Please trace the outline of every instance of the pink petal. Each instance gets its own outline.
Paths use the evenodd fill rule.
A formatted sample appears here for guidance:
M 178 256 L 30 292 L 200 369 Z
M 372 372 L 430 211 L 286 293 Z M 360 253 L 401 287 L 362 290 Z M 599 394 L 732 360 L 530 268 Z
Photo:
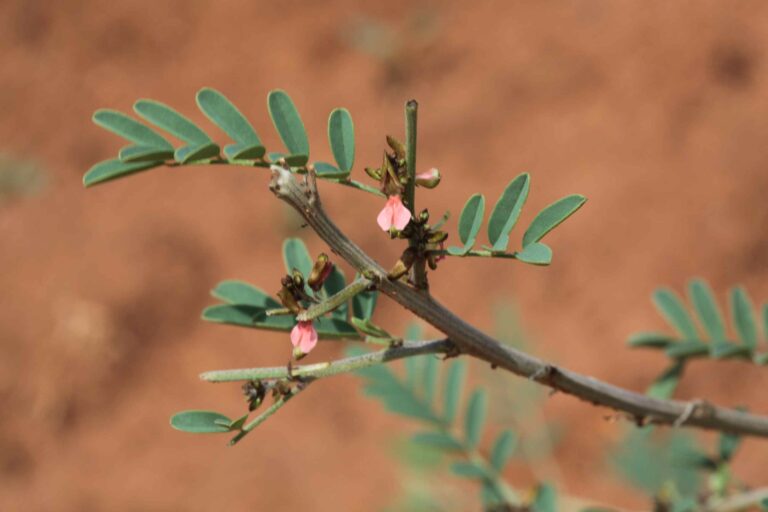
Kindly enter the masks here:
M 298 347 L 300 344 L 303 336 L 302 327 L 301 328 L 303 322 L 299 322 L 291 331 L 290 336 L 291 342 L 294 347 Z
M 390 200 L 394 198 L 395 200 L 393 204 L 393 222 L 392 222 L 396 229 L 403 230 L 407 226 L 411 219 L 411 215 L 409 210 L 404 206 L 399 196 L 392 196 Z
M 384 207 L 379 214 L 377 218 L 377 222 L 380 228 L 385 231 L 389 231 L 393 223 L 393 209 L 391 201 L 391 197 L 387 202 Z
M 300 322 L 303 324 L 307 324 L 304 331 L 304 335 L 299 346 L 299 348 L 303 353 L 307 354 L 317 345 L 318 339 L 318 334 L 313 325 L 311 321 L 306 322 Z
M 415 178 L 421 180 L 428 180 L 433 178 L 437 176 L 438 172 L 439 171 L 435 168 L 434 168 L 429 169 L 429 170 L 415 175 Z

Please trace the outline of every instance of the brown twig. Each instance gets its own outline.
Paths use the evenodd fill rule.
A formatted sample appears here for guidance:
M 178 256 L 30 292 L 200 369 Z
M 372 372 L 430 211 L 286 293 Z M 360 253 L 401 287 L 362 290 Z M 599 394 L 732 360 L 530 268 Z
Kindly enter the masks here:
M 594 404 L 621 411 L 643 423 L 674 424 L 684 417 L 686 426 L 768 438 L 768 418 L 732 409 L 714 406 L 702 408 L 688 402 L 656 399 L 643 394 L 627 390 L 563 368 L 502 344 L 461 319 L 439 303 L 430 295 L 399 281 L 391 281 L 386 278 L 387 272 L 343 233 L 324 212 L 318 200 L 312 205 L 304 187 L 293 178 L 288 170 L 274 167 L 270 188 L 276 196 L 289 204 L 303 216 L 307 223 L 329 247 L 362 274 L 375 278 L 379 290 L 442 332 L 456 344 L 462 352 L 483 360 L 518 375 Z M 685 412 L 693 410 L 689 418 Z

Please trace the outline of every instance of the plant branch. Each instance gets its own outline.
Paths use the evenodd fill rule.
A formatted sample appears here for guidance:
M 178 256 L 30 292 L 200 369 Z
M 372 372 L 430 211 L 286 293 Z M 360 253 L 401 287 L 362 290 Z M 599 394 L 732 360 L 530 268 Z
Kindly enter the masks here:
M 308 379 L 317 379 L 332 376 L 399 359 L 427 354 L 440 354 L 451 353 L 456 347 L 448 340 L 406 342 L 400 346 L 334 361 L 294 367 L 290 370 L 285 366 L 280 367 L 221 370 L 205 372 L 200 375 L 200 379 L 211 382 L 222 382 L 247 381 L 265 379 L 282 379 L 296 377 L 300 377 Z
M 290 399 L 294 397 L 304 390 L 309 383 L 305 383 L 302 387 L 297 387 L 292 389 L 286 394 L 279 397 L 270 407 L 249 423 L 243 427 L 239 433 L 229 441 L 229 445 L 232 446 L 238 442 L 250 432 L 274 414 L 287 403 Z
M 752 506 L 758 505 L 765 500 L 768 500 L 768 488 L 759 488 L 739 494 L 737 494 L 709 503 L 705 506 L 704 510 L 708 512 L 734 512 L 747 509 Z
M 335 252 L 361 273 L 375 278 L 379 290 L 445 334 L 461 351 L 516 374 L 591 403 L 624 412 L 639 424 L 654 423 L 672 425 L 690 408 L 687 402 L 657 399 L 635 392 L 571 371 L 502 344 L 469 324 L 444 307 L 428 294 L 419 291 L 400 281 L 390 281 L 385 270 L 343 234 L 325 213 L 317 200 L 311 201 L 306 187 L 294 180 L 288 170 L 274 168 L 270 188 L 276 196 L 294 207 L 318 235 Z M 684 425 L 745 435 L 768 437 L 768 418 L 736 410 L 699 403 Z

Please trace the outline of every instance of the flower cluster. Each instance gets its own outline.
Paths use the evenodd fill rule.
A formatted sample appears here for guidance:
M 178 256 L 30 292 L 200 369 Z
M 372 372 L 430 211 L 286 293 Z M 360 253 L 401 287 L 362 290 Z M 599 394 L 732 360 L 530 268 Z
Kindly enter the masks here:
M 377 217 L 377 223 L 382 230 L 391 233 L 404 230 L 412 219 L 410 209 L 403 204 L 402 195 L 408 179 L 406 168 L 406 153 L 403 144 L 391 136 L 387 136 L 387 142 L 392 151 L 384 153 L 382 165 L 378 168 L 365 168 L 367 175 L 380 182 L 380 190 L 388 197 L 385 205 Z M 415 176 L 416 185 L 431 189 L 437 186 L 440 181 L 440 173 L 435 167 Z
M 290 314 L 298 315 L 307 308 L 304 305 L 314 303 L 317 299 L 308 294 L 305 288 L 304 277 L 299 270 L 294 269 L 291 275 L 286 275 L 281 281 L 282 286 L 277 295 L 283 305 Z M 294 358 L 298 360 L 307 355 L 317 344 L 319 337 L 311 319 L 303 321 L 298 321 L 291 331 L 290 336 L 291 342 L 294 348 L 293 353 Z M 314 292 L 319 291 L 333 270 L 333 265 L 326 254 L 321 253 L 315 262 L 306 283 Z

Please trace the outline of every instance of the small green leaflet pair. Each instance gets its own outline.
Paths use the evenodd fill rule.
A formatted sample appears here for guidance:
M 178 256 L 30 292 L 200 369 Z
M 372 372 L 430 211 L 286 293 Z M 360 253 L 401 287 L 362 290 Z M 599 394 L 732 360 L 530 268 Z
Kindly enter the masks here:
M 516 498 L 513 491 L 503 481 L 501 474 L 512 456 L 517 443 L 517 436 L 510 430 L 503 430 L 495 440 L 490 450 L 488 460 L 476 455 L 482 437 L 487 415 L 487 396 L 483 388 L 474 390 L 467 401 L 461 423 L 457 426 L 466 380 L 466 364 L 462 361 L 455 361 L 449 365 L 442 383 L 442 393 L 438 394 L 438 383 L 440 379 L 439 359 L 433 356 L 408 357 L 405 361 L 405 376 L 401 377 L 386 365 L 372 366 L 355 372 L 366 380 L 364 392 L 381 400 L 386 409 L 396 414 L 420 421 L 428 428 L 413 435 L 412 442 L 430 447 L 452 457 L 458 456 L 463 459 L 452 464 L 451 471 L 458 476 L 481 482 L 482 488 L 482 497 L 486 505 L 503 503 Z M 361 348 L 351 347 L 348 355 L 359 355 L 365 353 Z M 461 435 L 453 433 L 460 428 Z
M 690 312 L 680 297 L 673 291 L 667 288 L 659 288 L 653 294 L 653 301 L 658 311 L 675 331 L 677 335 L 655 332 L 642 332 L 634 335 L 628 340 L 629 346 L 661 349 L 672 359 L 684 359 L 708 355 L 714 359 L 733 358 L 751 359 L 756 363 L 761 365 L 768 364 L 768 352 L 757 353 L 759 337 L 758 321 L 751 298 L 743 287 L 734 287 L 729 290 L 728 298 L 731 324 L 735 335 L 735 339 L 728 335 L 724 317 L 707 282 L 700 279 L 694 279 L 688 283 L 688 295 L 692 307 Z M 763 304 L 762 309 L 763 339 L 768 344 L 768 304 Z M 698 320 L 700 327 L 694 322 L 694 317 Z
M 199 110 L 235 142 L 224 147 L 222 160 L 220 148 L 207 133 L 184 116 L 165 104 L 153 100 L 141 99 L 134 104 L 134 112 L 145 121 L 167 132 L 186 144 L 177 148 L 154 129 L 118 111 L 106 109 L 95 111 L 93 121 L 98 125 L 128 140 L 132 144 L 121 149 L 117 158 L 101 162 L 93 166 L 82 178 L 86 187 L 164 165 L 171 159 L 178 165 L 215 162 L 265 167 L 269 164 L 264 159 L 266 150 L 253 127 L 236 106 L 221 93 L 211 88 L 203 88 L 196 95 Z M 291 167 L 303 168 L 309 160 L 309 143 L 304 125 L 290 97 L 283 90 L 273 90 L 268 95 L 267 104 L 272 121 L 288 153 L 270 153 L 267 157 L 273 162 L 283 157 Z M 355 156 L 354 127 L 350 114 L 346 109 L 338 108 L 331 112 L 328 123 L 328 139 L 337 165 L 321 162 L 313 163 L 318 177 L 329 179 L 342 179 L 348 177 L 353 165 Z
M 522 240 L 522 250 L 513 253 L 513 257 L 523 262 L 539 265 L 551 264 L 552 252 L 548 245 L 538 242 L 549 232 L 578 210 L 587 201 L 584 196 L 574 194 L 561 199 L 543 209 L 534 219 L 524 234 Z M 509 183 L 494 207 L 488 222 L 488 236 L 491 246 L 486 248 L 491 256 L 506 254 L 509 243 L 509 234 L 516 224 L 529 193 L 530 177 L 526 172 L 518 176 Z M 466 256 L 474 245 L 482 224 L 485 210 L 485 197 L 481 194 L 473 194 L 462 209 L 458 226 L 459 238 L 463 246 L 450 246 L 447 251 L 454 256 Z
M 729 339 L 724 318 L 710 287 L 705 280 L 693 279 L 688 283 L 688 295 L 692 306 L 690 311 L 678 294 L 667 288 L 659 288 L 653 294 L 653 301 L 658 311 L 674 330 L 675 335 L 657 332 L 642 332 L 632 335 L 627 342 L 632 347 L 662 350 L 673 361 L 655 380 L 647 392 L 650 396 L 665 399 L 671 398 L 681 379 L 688 360 L 708 356 L 714 359 L 726 359 L 733 358 L 750 360 L 759 365 L 768 365 L 768 351 L 758 352 L 759 333 L 757 316 L 751 299 L 743 287 L 733 287 L 729 292 L 729 306 L 731 321 L 737 339 Z M 763 338 L 768 344 L 768 304 L 763 304 L 762 309 Z M 698 319 L 701 329 L 697 325 L 694 318 Z
M 281 308 L 281 304 L 264 291 L 246 282 L 235 280 L 229 280 L 219 283 L 210 293 L 224 303 L 206 308 L 201 316 L 205 321 L 258 329 L 281 331 L 290 331 L 296 323 L 294 315 L 284 315 L 266 316 L 266 310 Z M 327 315 L 317 318 L 313 321 L 320 339 L 340 339 L 357 340 L 362 338 L 348 318 L 350 309 L 346 303 Z M 297 238 L 289 238 L 283 242 L 283 258 L 286 272 L 290 274 L 296 268 L 307 278 L 312 271 L 313 261 L 303 241 Z M 354 296 L 352 300 L 352 320 L 369 321 L 374 312 L 378 295 L 377 291 L 367 291 Z M 345 277 L 339 267 L 335 265 L 333 271 L 318 294 L 320 299 L 330 297 L 343 289 L 346 285 Z M 307 294 L 313 294 L 310 289 L 306 288 Z

